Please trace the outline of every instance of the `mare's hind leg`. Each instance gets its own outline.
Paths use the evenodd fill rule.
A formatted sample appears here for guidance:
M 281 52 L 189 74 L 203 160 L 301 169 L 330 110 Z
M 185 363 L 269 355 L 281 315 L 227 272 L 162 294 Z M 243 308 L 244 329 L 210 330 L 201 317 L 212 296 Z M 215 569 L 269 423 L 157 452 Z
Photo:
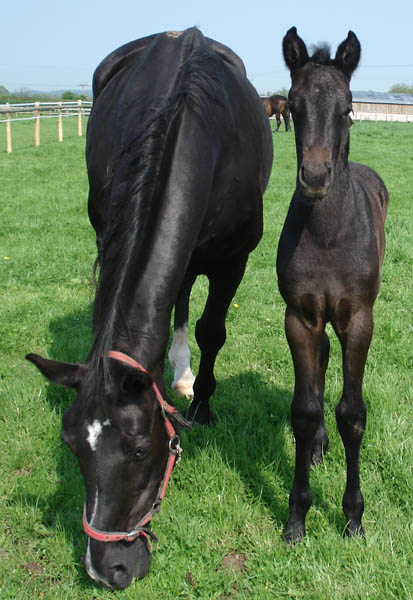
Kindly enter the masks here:
M 216 382 L 213 371 L 217 354 L 225 342 L 226 336 L 225 320 L 229 305 L 242 279 L 248 257 L 242 257 L 238 263 L 232 263 L 217 273 L 209 274 L 209 293 L 203 314 L 196 324 L 196 339 L 201 352 L 199 370 L 194 385 L 194 399 L 188 410 L 188 418 L 202 424 L 207 424 L 211 422 L 211 416 L 209 404 L 209 400 L 215 390 Z
M 302 316 L 287 306 L 285 322 L 286 333 L 294 364 L 295 378 L 294 394 L 291 406 L 291 420 L 296 443 L 296 456 L 294 480 L 289 499 L 290 517 L 284 532 L 284 536 L 287 542 L 296 542 L 305 535 L 305 518 L 312 502 L 309 480 L 313 440 L 322 423 L 323 412 L 319 396 L 320 349 L 324 331 L 324 325 L 317 317 L 315 312 L 311 320 L 303 320 Z
M 275 113 L 277 124 L 277 128 L 276 126 L 275 132 L 279 132 L 278 131 L 281 125 L 281 118 L 280 113 Z
M 168 354 L 168 358 L 171 366 L 174 371 L 174 378 L 172 384 L 172 388 L 179 394 L 183 396 L 193 396 L 193 386 L 195 378 L 190 366 L 191 354 L 188 342 L 188 328 L 189 306 L 189 300 L 192 287 L 196 278 L 196 275 L 187 274 L 184 279 L 175 305 L 174 322 L 174 329 L 173 340 Z
M 312 462 L 316 464 L 322 461 L 324 455 L 327 450 L 329 442 L 328 435 L 325 427 L 324 418 L 324 398 L 325 378 L 325 374 L 328 366 L 330 345 L 329 339 L 327 334 L 324 330 L 320 341 L 319 362 L 318 387 L 318 397 L 322 410 L 322 416 L 321 421 L 314 438 L 312 445 Z
M 361 520 L 364 508 L 364 500 L 360 489 L 359 472 L 359 460 L 360 448 L 366 424 L 366 409 L 362 396 L 362 384 L 366 360 L 372 336 L 373 326 L 372 311 L 371 307 L 366 307 L 340 321 L 338 317 L 333 325 L 341 343 L 343 359 L 343 377 L 344 381 L 342 397 L 336 408 L 336 420 L 345 450 L 347 466 L 347 482 L 342 504 L 347 521 L 346 530 L 346 535 L 358 534 L 363 535 Z

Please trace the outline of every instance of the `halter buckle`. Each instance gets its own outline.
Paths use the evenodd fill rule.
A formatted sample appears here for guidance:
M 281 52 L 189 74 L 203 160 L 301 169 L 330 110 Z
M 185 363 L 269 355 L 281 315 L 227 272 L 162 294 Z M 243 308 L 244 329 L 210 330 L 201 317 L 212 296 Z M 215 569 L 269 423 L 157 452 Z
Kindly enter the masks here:
M 183 451 L 182 447 L 180 445 L 180 438 L 176 433 L 169 441 L 169 451 L 170 453 L 175 455 L 176 457 L 176 464 L 181 460 L 181 456 Z

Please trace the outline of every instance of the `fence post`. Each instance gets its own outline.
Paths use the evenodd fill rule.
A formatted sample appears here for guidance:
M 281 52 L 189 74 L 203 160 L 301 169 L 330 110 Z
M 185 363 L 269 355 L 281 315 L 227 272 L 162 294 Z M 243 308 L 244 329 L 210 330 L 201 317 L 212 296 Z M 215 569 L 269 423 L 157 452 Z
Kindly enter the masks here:
M 78 99 L 78 136 L 81 137 L 82 135 L 82 100 L 80 99 Z
M 63 142 L 63 134 L 62 115 L 62 101 L 59 101 L 58 103 L 59 107 L 58 112 L 58 142 Z
M 12 151 L 11 130 L 10 118 L 11 116 L 10 112 L 6 112 L 6 120 L 7 118 L 6 125 L 6 139 L 7 153 L 11 153 Z M 6 106 L 9 107 L 9 103 L 6 103 Z
M 40 145 L 40 112 L 38 108 L 39 106 L 39 102 L 35 102 L 34 104 L 35 108 L 34 112 L 35 120 L 35 131 L 34 142 L 34 146 L 37 147 Z

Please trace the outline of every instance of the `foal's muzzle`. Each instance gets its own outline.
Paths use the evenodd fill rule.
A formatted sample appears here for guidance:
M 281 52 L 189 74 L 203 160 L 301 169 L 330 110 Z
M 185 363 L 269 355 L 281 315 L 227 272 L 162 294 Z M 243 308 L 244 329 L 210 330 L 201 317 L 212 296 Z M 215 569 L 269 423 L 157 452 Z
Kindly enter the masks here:
M 328 193 L 333 179 L 333 167 L 331 151 L 324 148 L 316 147 L 303 150 L 303 158 L 299 168 L 298 178 L 301 185 L 306 196 L 313 199 L 322 198 Z

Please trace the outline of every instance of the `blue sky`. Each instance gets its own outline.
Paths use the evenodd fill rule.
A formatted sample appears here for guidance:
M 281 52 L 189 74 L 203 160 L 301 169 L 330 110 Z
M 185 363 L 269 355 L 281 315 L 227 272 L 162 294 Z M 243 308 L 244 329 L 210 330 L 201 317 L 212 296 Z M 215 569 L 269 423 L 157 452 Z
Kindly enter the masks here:
M 399 0 L 393 4 L 369 0 L 349 0 L 339 3 L 332 0 L 287 0 L 282 4 L 273 0 L 202 0 L 132 0 L 82 0 L 37 2 L 26 0 L 6 3 L 2 10 L 2 31 L 0 37 L 0 83 L 10 90 L 31 89 L 49 90 L 78 88 L 80 83 L 90 85 L 95 67 L 109 52 L 126 42 L 154 33 L 171 29 L 180 30 L 195 25 L 206 35 L 230 46 L 244 60 L 249 78 L 261 94 L 289 87 L 290 77 L 282 59 L 281 42 L 285 33 L 293 24 L 308 45 L 322 41 L 330 42 L 333 54 L 350 29 L 356 33 L 362 45 L 362 61 L 350 85 L 353 90 L 388 91 L 392 84 L 403 82 L 413 86 L 413 44 L 412 40 L 413 0 Z

